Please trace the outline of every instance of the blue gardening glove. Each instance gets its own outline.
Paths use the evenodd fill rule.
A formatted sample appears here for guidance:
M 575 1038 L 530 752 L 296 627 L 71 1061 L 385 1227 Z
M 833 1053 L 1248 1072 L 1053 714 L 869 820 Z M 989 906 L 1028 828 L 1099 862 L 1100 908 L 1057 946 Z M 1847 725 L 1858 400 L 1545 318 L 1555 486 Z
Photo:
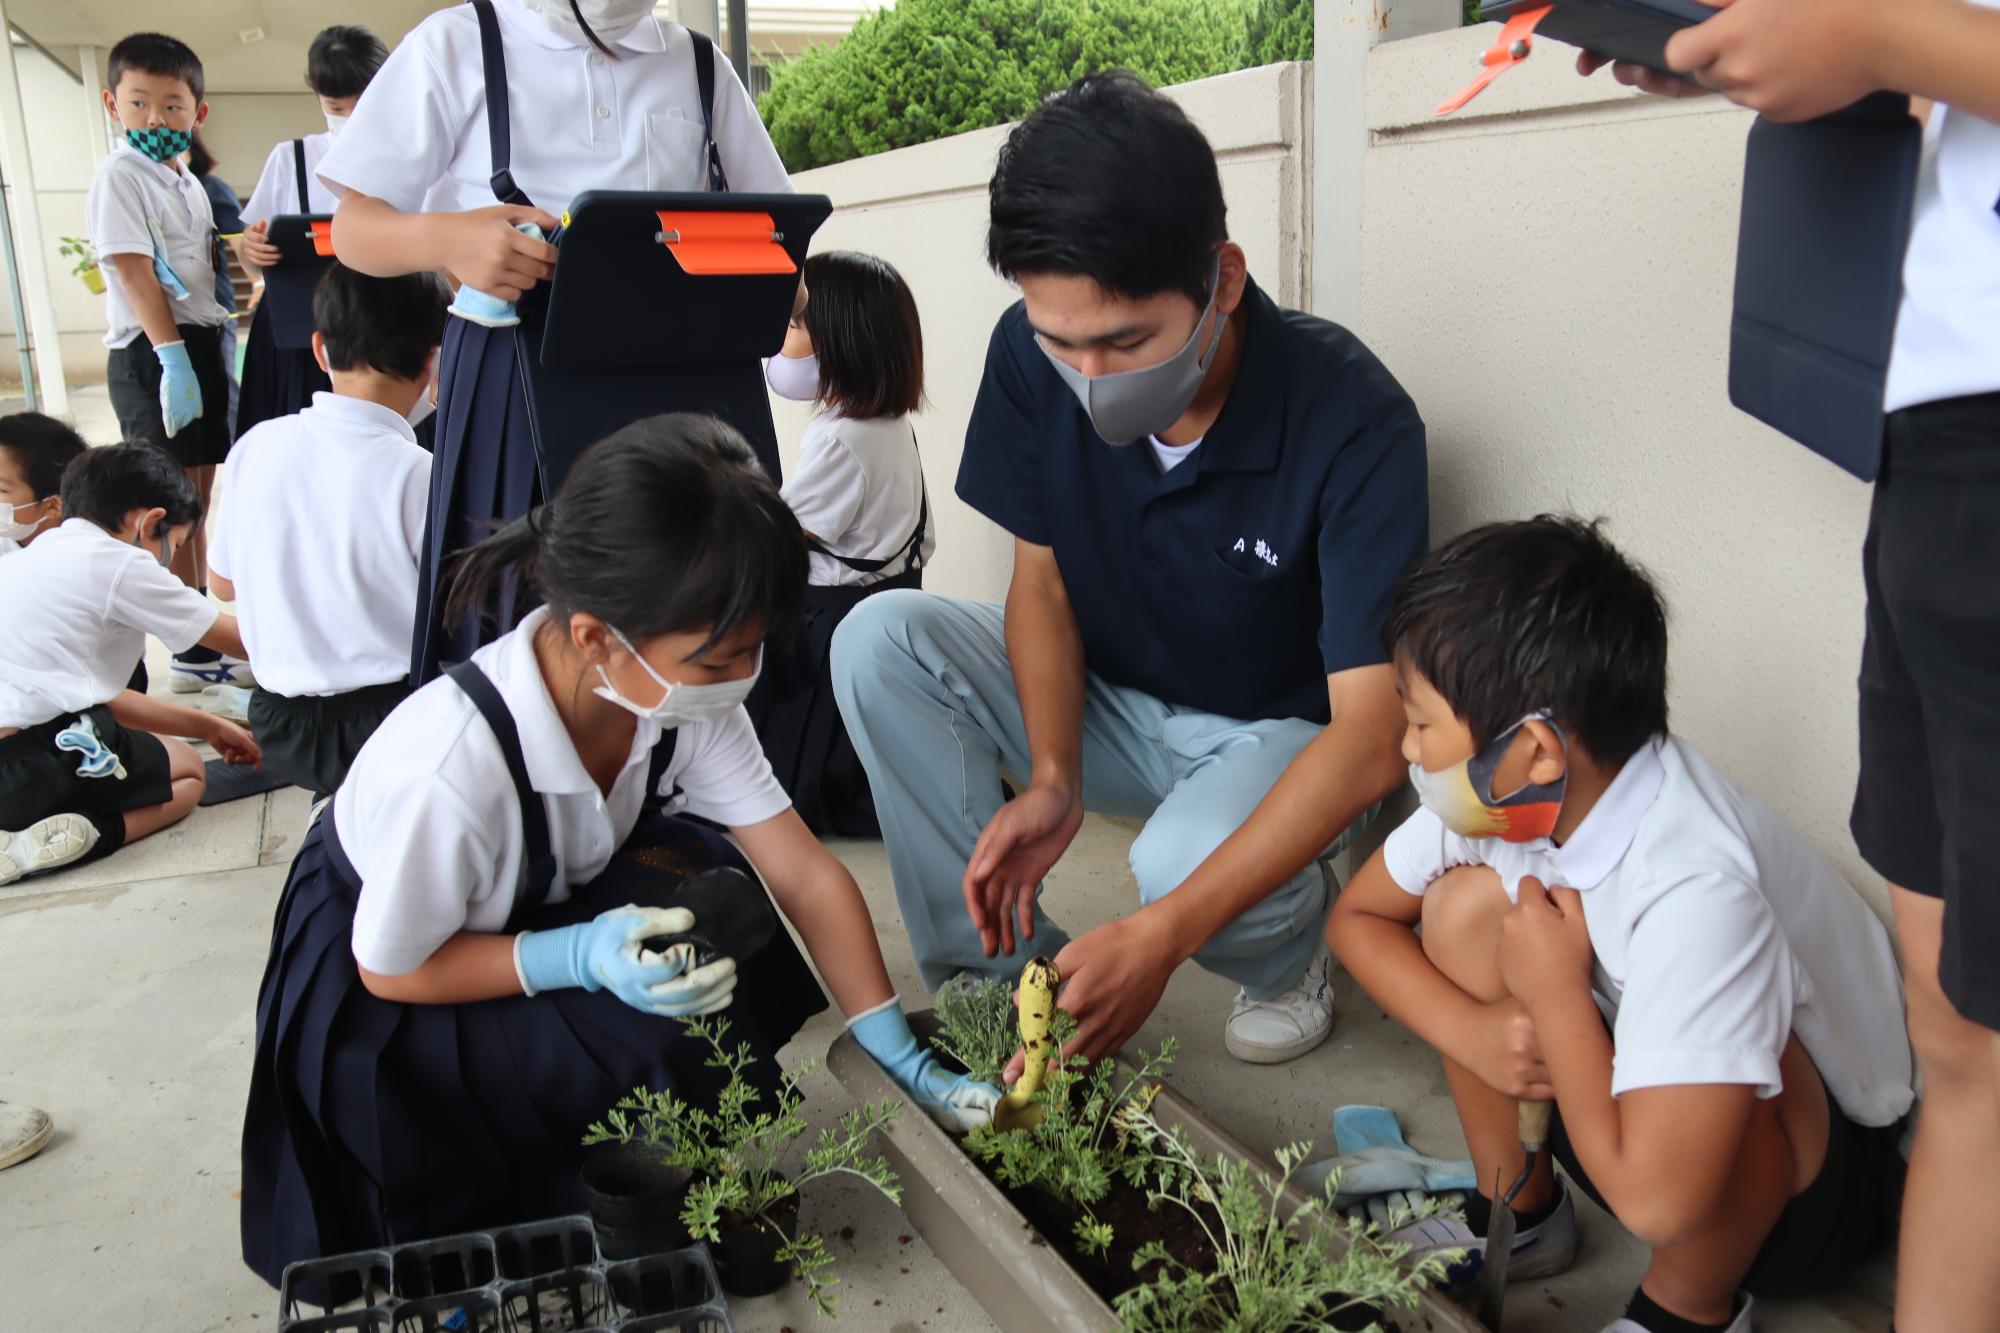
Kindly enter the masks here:
M 641 907 L 630 904 L 604 912 L 589 922 L 543 931 L 522 932 L 515 939 L 515 964 L 525 992 L 531 996 L 546 990 L 579 987 L 592 991 L 607 989 L 633 1008 L 665 1017 L 685 1017 L 715 1013 L 730 1004 L 736 982 L 736 961 L 726 956 L 696 969 L 694 945 L 683 942 L 658 953 L 641 947 L 649 937 L 686 932 L 694 927 L 694 914 L 679 908 Z
M 991 1123 L 993 1110 L 1002 1095 L 997 1087 L 945 1069 L 932 1052 L 922 1047 L 910 1029 L 898 1001 L 893 995 L 888 1001 L 848 1020 L 848 1026 L 862 1047 L 918 1106 L 943 1127 L 964 1132 Z
M 128 773 L 118 755 L 103 744 L 90 717 L 83 714 L 70 726 L 58 732 L 54 738 L 56 749 L 80 754 L 78 773 L 86 779 L 110 778 L 125 780 Z
M 155 346 L 154 350 L 162 369 L 159 393 L 164 426 L 167 437 L 172 437 L 202 416 L 203 404 L 201 388 L 185 344 L 181 342 Z
M 166 243 L 161 226 L 157 219 L 149 219 L 148 224 L 153 242 L 152 260 L 156 278 L 164 291 L 173 299 L 186 300 L 191 293 L 166 258 Z
M 447 311 L 451 314 L 488 328 L 504 328 L 517 326 L 521 322 L 514 302 L 505 300 L 466 285 L 462 284 Z M 539 239 L 546 239 L 539 225 L 528 222 L 516 223 L 516 230 Z

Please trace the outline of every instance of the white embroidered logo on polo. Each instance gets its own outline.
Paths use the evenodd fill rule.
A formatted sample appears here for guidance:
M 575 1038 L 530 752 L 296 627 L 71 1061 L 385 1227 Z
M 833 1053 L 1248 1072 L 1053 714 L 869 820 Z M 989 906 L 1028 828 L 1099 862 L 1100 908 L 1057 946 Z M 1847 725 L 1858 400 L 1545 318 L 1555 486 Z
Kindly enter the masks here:
M 1279 564 L 1277 554 L 1264 539 L 1258 539 L 1251 551 L 1256 557 L 1274 568 Z M 1239 537 L 1232 549 L 1234 553 L 1243 553 L 1246 549 L 1246 539 Z

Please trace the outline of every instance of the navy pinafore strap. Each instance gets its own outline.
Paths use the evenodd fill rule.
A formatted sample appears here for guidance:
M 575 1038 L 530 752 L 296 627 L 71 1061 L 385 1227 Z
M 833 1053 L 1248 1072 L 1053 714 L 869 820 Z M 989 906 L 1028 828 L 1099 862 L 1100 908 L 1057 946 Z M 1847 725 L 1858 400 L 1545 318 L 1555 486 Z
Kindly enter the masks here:
M 304 143 L 303 138 L 295 138 L 292 142 L 296 189 L 298 200 L 298 210 L 300 214 L 310 214 L 312 211 L 309 200 L 309 179 L 306 166 Z
M 507 933 L 517 933 L 522 917 L 540 907 L 547 899 L 556 869 L 545 804 L 531 786 L 515 720 L 490 678 L 477 664 L 467 660 L 447 667 L 445 672 L 475 705 L 498 741 L 520 804 L 525 856 L 523 875 L 506 927 Z

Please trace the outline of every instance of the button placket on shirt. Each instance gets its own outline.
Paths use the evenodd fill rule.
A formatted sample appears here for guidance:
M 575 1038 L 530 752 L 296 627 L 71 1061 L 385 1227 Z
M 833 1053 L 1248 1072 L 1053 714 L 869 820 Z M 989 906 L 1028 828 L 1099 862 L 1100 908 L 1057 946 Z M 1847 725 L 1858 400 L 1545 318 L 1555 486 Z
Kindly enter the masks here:
M 609 63 L 601 52 L 591 51 L 585 58 L 586 85 L 590 131 L 589 140 L 593 148 L 615 151 L 620 141 L 614 75 Z

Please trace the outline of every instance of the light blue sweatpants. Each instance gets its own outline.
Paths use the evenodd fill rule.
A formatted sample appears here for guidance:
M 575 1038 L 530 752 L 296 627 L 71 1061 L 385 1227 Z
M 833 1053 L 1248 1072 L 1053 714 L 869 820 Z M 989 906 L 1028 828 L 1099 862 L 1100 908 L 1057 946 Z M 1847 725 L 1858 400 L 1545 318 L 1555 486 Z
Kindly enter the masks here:
M 1032 941 L 1016 941 L 1017 954 L 987 959 L 963 901 L 962 878 L 977 838 L 1002 803 L 1002 771 L 1025 779 L 1031 768 L 1022 716 L 1005 645 L 1002 607 L 898 589 L 871 596 L 849 614 L 832 641 L 832 676 L 840 711 L 869 776 L 902 914 L 924 982 L 933 991 L 961 970 L 1012 979 L 1032 955 L 1054 956 L 1069 937 L 1036 904 Z M 1089 674 L 1083 720 L 1083 801 L 1089 811 L 1147 820 L 1128 856 L 1143 904 L 1175 890 L 1249 815 L 1321 726 L 1300 720 L 1244 722 L 1180 707 Z M 1325 870 L 1315 861 L 1223 929 L 1194 956 L 1202 966 L 1241 985 L 1254 998 L 1268 998 L 1299 982 L 1318 949 L 1329 901 Z

